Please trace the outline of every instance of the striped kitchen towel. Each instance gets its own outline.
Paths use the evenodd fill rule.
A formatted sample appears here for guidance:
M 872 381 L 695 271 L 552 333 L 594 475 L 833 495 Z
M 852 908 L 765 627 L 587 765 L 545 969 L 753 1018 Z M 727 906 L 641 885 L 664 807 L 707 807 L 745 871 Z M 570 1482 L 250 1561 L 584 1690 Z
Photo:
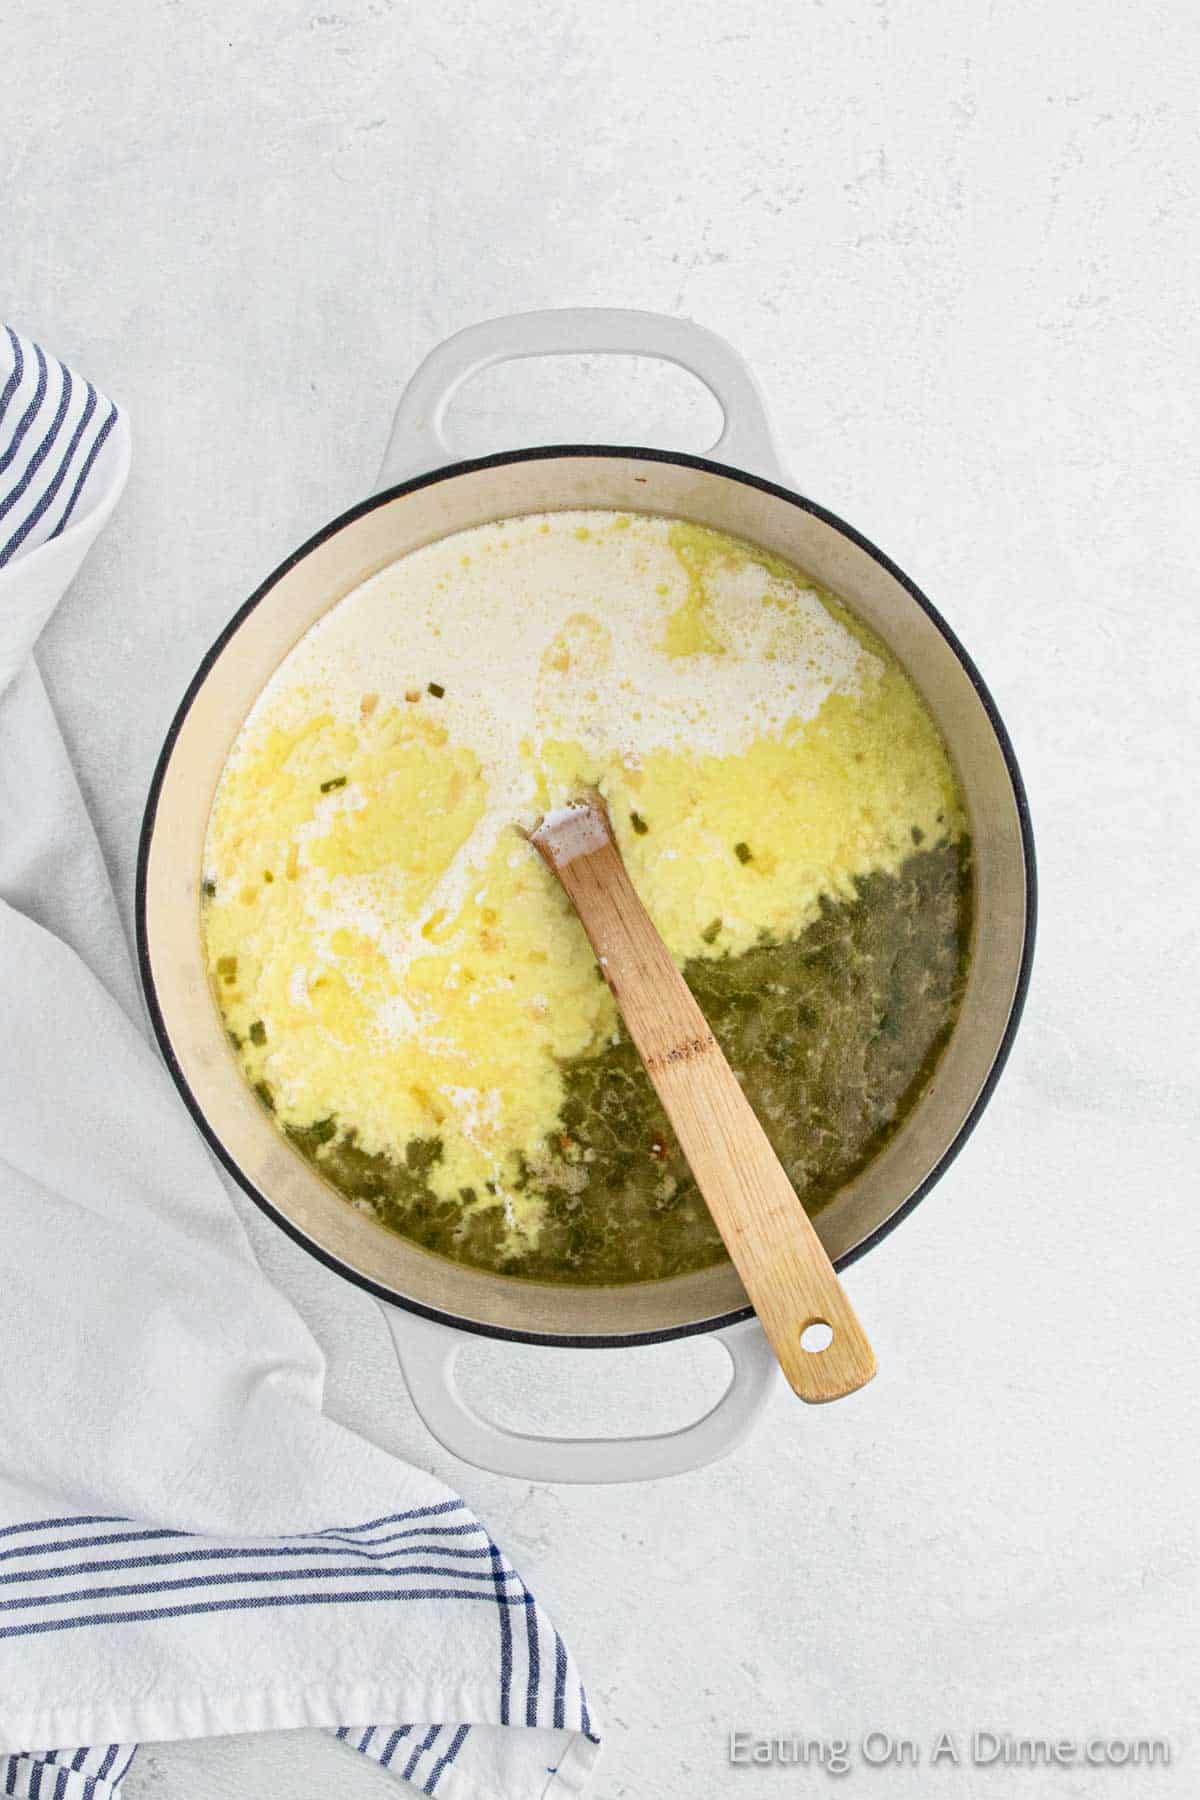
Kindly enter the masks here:
M 104 472 L 95 467 L 121 418 L 117 405 L 99 396 L 91 383 L 78 376 L 7 326 L 0 392 L 0 425 L 4 433 L 0 462 L 0 568 L 7 564 L 23 549 L 30 550 L 61 535 L 70 524 L 94 470 L 100 483 Z
M 488 1533 L 458 1495 L 322 1414 L 323 1357 L 301 1318 L 260 1272 L 232 1205 L 149 1044 L 116 908 L 93 831 L 31 652 L 39 631 L 120 497 L 130 458 L 123 412 L 35 345 L 8 330 L 0 340 L 0 1016 L 0 1665 L 0 1787 L 33 1800 L 108 1800 L 134 1761 L 137 1742 L 318 1725 L 419 1791 L 450 1800 L 577 1794 L 587 1785 L 598 1742 L 578 1672 L 557 1630 Z

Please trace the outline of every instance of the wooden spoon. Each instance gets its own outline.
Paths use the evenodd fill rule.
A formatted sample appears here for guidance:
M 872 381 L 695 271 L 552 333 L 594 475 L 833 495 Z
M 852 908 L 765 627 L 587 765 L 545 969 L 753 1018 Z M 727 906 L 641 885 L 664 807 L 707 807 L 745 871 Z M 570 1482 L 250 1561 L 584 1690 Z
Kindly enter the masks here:
M 805 1402 L 827 1402 L 862 1388 L 876 1372 L 875 1356 L 816 1232 L 705 1019 L 633 887 L 614 838 L 604 801 L 594 795 L 544 816 L 530 838 L 576 908 L 633 1041 L 789 1384 Z

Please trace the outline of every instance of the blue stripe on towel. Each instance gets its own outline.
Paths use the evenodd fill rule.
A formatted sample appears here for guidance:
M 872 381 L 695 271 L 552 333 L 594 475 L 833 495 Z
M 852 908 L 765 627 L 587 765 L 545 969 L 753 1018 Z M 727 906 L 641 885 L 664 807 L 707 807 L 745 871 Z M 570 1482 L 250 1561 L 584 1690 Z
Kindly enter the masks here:
M 24 372 L 24 354 L 20 338 L 9 325 L 5 328 L 12 347 L 13 357 L 13 367 L 3 390 L 0 394 L 0 423 L 2 423 L 13 395 L 19 386 Z
M 19 1546 L 0 1552 L 0 1559 L 5 1561 L 22 1556 L 48 1555 L 81 1548 L 100 1547 L 131 1542 L 184 1538 L 187 1534 L 173 1530 L 156 1529 L 152 1530 L 108 1534 L 73 1540 L 63 1540 Z
M 411 1733 L 413 1729 L 412 1725 L 404 1725 L 392 1732 L 379 1759 L 381 1765 L 385 1767 L 389 1766 L 397 1748 L 403 1739 Z
M 122 1516 L 114 1515 L 84 1515 L 68 1517 L 53 1518 L 12 1525 L 0 1528 L 0 1537 L 4 1537 L 49 1529 L 63 1529 L 75 1526 L 97 1524 L 125 1524 L 131 1522 Z
M 304 1537 L 332 1537 L 344 1534 L 354 1534 L 375 1529 L 384 1525 L 465 1510 L 465 1503 L 459 1499 L 451 1499 L 446 1501 L 387 1515 L 356 1525 L 329 1527 L 320 1532 L 289 1534 Z
M 52 538 L 57 536 L 66 528 L 78 499 L 96 460 L 115 424 L 119 415 L 115 404 L 110 403 L 110 410 L 89 451 L 63 513 L 51 534 Z
M 40 347 L 35 344 L 34 348 L 38 371 L 38 377 L 34 395 L 21 418 L 7 447 L 0 455 L 0 474 L 5 473 L 13 461 L 28 431 L 42 404 L 47 386 L 47 365 L 46 358 Z
M 414 1750 L 402 1772 L 404 1779 L 411 1780 L 418 1763 L 426 1750 L 432 1747 L 440 1733 L 441 1726 L 435 1725 L 430 1727 L 425 1738 Z
M 180 1563 L 250 1558 L 345 1557 L 352 1554 L 378 1566 L 400 1556 L 429 1555 L 456 1557 L 482 1557 L 492 1555 L 489 1548 L 437 1543 L 410 1544 L 377 1552 L 373 1541 L 362 1547 L 315 1543 L 244 1545 L 153 1553 L 138 1557 L 93 1559 L 55 1569 L 58 1574 L 88 1574 L 108 1569 L 157 1567 Z M 186 1541 L 183 1533 L 155 1532 L 114 1535 L 102 1538 L 23 1547 L 0 1553 L 0 1562 L 19 1556 L 29 1557 L 51 1555 L 80 1548 L 101 1547 L 167 1539 Z M 0 1586 L 38 1579 L 48 1570 L 23 1568 L 0 1572 Z M 455 1528 L 433 1528 L 441 1535 L 480 1534 L 480 1528 L 474 1525 Z M 432 1534 L 419 1531 L 418 1536 L 424 1537 Z
M 510 1697 L 512 1674 L 512 1639 L 511 1624 L 506 1610 L 502 1605 L 499 1609 L 501 1654 L 500 1663 L 500 1724 L 509 1725 Z M 503 1572 L 503 1563 L 498 1547 L 493 1543 L 489 1543 L 497 1599 L 499 1599 L 506 1577 Z
M 567 1670 L 567 1656 L 565 1646 L 559 1634 L 555 1629 L 555 1679 L 553 1724 L 555 1728 L 561 1728 L 564 1723 L 565 1699 L 565 1689 Z
M 424 1791 L 428 1796 L 433 1794 L 440 1776 L 446 1767 L 453 1763 L 469 1733 L 471 1726 L 464 1724 L 459 1726 L 448 1748 L 433 1766 L 424 1787 Z
M 540 1681 L 540 1648 L 538 1638 L 538 1615 L 528 1591 L 523 1589 L 529 1602 L 526 1613 L 528 1656 L 528 1678 L 526 1708 L 526 1725 L 536 1727 L 538 1723 L 538 1705 Z
M 355 1540 L 348 1534 L 333 1534 L 334 1540 L 365 1545 L 367 1548 L 381 1546 L 407 1538 L 436 1535 L 441 1536 L 459 1536 L 479 1533 L 481 1529 L 477 1521 L 457 1525 L 443 1524 L 417 1525 L 381 1537 Z M 312 1534 L 323 1538 L 325 1534 Z
M 19 481 L 0 500 L 0 518 L 5 517 L 12 508 L 25 494 L 53 445 L 69 408 L 73 386 L 70 370 L 58 364 L 60 375 L 60 398 L 54 417 L 40 443 L 29 460 Z

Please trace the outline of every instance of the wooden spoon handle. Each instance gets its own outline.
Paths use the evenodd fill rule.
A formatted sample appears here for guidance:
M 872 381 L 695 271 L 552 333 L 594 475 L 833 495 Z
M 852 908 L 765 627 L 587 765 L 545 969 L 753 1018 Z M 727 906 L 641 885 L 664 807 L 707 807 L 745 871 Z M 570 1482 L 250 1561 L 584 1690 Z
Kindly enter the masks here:
M 577 910 L 636 1047 L 789 1384 L 805 1402 L 827 1402 L 857 1390 L 871 1379 L 877 1369 L 872 1349 L 817 1234 L 704 1017 L 639 898 L 615 844 L 609 842 L 554 866 L 559 880 Z M 824 1324 L 833 1332 L 826 1348 L 807 1349 L 800 1340 L 810 1326 Z

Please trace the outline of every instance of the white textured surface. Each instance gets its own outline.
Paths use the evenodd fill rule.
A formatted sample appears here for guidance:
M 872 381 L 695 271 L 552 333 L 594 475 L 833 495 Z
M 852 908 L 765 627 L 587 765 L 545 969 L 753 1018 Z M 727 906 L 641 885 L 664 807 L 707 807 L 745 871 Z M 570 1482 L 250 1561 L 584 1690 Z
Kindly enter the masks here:
M 926 1745 L 939 1728 L 1170 1736 L 1176 1763 L 1154 1774 L 856 1770 L 847 1784 L 885 1798 L 1194 1794 L 1196 1781 L 1196 936 L 1195 218 L 1197 30 L 1192 5 L 860 3 L 525 5 L 329 0 L 335 11 L 255 0 L 8 9 L 0 80 L 5 306 L 14 320 L 128 403 L 137 447 L 127 500 L 46 640 L 45 667 L 127 907 L 142 798 L 160 739 L 188 675 L 238 600 L 307 532 L 367 490 L 399 386 L 421 353 L 462 323 L 523 306 L 608 302 L 690 313 L 734 339 L 761 375 L 795 480 L 880 542 L 942 605 L 985 669 L 1023 757 L 1039 833 L 1045 911 L 1032 1005 L 1009 1072 L 981 1128 L 935 1195 L 850 1280 L 880 1350 L 881 1377 L 853 1403 L 806 1413 L 780 1394 L 754 1441 L 728 1463 L 654 1491 L 522 1489 L 450 1464 L 414 1420 L 374 1306 L 252 1218 L 263 1259 L 307 1312 L 330 1355 L 329 1404 L 360 1428 L 463 1486 L 569 1633 L 608 1727 L 599 1800 L 825 1791 L 827 1777 L 726 1767 L 725 1729 L 906 1732 Z M 457 413 L 464 448 L 572 434 L 706 442 L 681 383 L 618 372 L 605 392 L 529 365 L 488 376 Z M 297 1739 L 154 1747 L 129 1782 L 131 1800 L 382 1792 L 387 1777 L 331 1744 Z M 640 1385 L 602 1353 L 585 1362 L 591 1420 L 628 1421 Z M 712 1345 L 650 1351 L 669 1417 L 681 1413 L 692 1367 L 712 1382 Z M 473 1354 L 515 1418 L 530 1354 L 483 1346 Z M 537 1421 L 569 1416 L 581 1357 L 560 1352 Z

